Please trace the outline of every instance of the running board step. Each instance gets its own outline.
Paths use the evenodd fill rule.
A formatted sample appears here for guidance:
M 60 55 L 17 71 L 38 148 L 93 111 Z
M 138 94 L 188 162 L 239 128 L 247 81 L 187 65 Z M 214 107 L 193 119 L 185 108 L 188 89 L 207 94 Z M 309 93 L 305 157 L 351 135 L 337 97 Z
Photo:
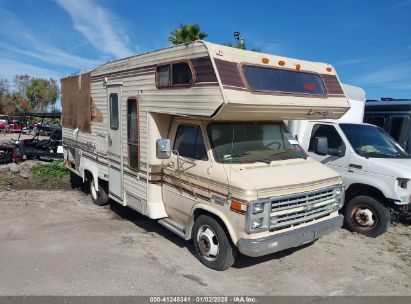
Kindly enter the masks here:
M 173 219 L 168 218 L 165 218 L 158 220 L 158 223 L 171 231 L 175 233 L 179 236 L 185 239 L 185 227 L 181 224 L 172 220 Z

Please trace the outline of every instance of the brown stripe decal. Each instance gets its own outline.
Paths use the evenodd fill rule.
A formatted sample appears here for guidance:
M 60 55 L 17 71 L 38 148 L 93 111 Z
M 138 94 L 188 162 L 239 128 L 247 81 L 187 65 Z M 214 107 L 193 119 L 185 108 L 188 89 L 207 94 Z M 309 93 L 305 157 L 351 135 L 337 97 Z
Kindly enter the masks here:
M 212 82 L 217 83 L 217 79 L 216 74 L 213 68 L 212 63 L 209 57 L 207 56 L 205 57 L 195 58 L 190 60 L 194 69 L 196 77 L 196 83 L 201 83 L 203 82 L 208 83 Z
M 328 94 L 333 95 L 344 95 L 344 93 L 338 80 L 336 76 L 334 75 L 321 74 L 321 76 L 327 89 Z
M 241 78 L 238 68 L 238 64 L 234 62 L 225 61 L 220 59 L 215 59 L 216 66 L 221 79 L 222 84 L 225 85 L 241 88 L 245 88 L 245 86 Z

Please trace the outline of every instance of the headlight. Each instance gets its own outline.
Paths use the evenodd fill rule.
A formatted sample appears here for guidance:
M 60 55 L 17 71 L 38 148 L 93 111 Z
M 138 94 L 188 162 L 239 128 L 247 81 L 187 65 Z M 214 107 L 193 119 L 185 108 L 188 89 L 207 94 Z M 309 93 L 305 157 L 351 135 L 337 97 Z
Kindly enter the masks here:
M 404 189 L 407 189 L 407 184 L 409 180 L 408 178 L 399 178 L 401 177 L 397 178 L 398 186 Z
M 344 185 L 340 185 L 335 188 L 335 197 L 336 199 L 335 208 L 333 209 L 338 210 L 343 206 L 345 197 L 345 192 Z
M 264 210 L 264 205 L 261 203 L 254 203 L 252 207 L 252 213 L 254 214 L 258 214 L 263 212 Z
M 262 228 L 263 224 L 263 222 L 264 218 L 256 218 L 258 219 L 253 219 L 251 223 L 251 228 L 253 229 L 257 229 Z

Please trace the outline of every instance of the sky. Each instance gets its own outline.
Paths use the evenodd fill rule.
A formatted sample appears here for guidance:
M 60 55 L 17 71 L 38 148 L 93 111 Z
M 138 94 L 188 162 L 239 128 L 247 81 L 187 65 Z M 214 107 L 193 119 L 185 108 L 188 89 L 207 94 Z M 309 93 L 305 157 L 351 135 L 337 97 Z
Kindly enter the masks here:
M 248 48 L 255 48 L 263 52 L 281 56 L 329 63 L 334 66 L 342 82 L 365 88 L 368 100 L 382 97 L 411 98 L 411 0 L 339 0 L 299 1 L 295 0 L 279 1 L 240 0 L 232 1 L 195 1 L 177 0 L 171 1 L 155 0 L 149 1 L 115 0 L 0 0 L 0 77 L 11 79 L 17 74 L 28 74 L 34 77 L 59 79 L 64 76 L 83 70 L 92 69 L 107 61 L 169 46 L 168 34 L 181 23 L 198 23 L 208 36 L 205 40 L 216 43 L 234 42 L 233 32 L 239 31 L 244 39 Z

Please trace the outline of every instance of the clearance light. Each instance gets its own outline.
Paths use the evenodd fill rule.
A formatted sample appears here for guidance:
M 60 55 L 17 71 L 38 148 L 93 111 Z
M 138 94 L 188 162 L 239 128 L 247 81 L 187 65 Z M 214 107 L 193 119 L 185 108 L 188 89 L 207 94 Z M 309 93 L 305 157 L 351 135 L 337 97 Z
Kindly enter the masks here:
M 299 70 L 301 69 L 301 65 L 300 64 L 296 64 L 296 70 L 300 71 Z
M 268 64 L 269 63 L 269 59 L 265 57 L 264 58 L 263 56 L 262 61 L 264 64 Z
M 230 208 L 235 211 L 242 213 L 245 213 L 246 211 L 246 205 L 244 205 L 241 203 L 237 201 L 233 200 L 231 202 Z
M 285 61 L 281 60 L 279 60 L 278 63 L 278 65 L 283 66 L 285 65 Z
M 332 70 L 332 68 L 331 67 L 327 67 L 326 70 L 327 72 L 331 72 Z

